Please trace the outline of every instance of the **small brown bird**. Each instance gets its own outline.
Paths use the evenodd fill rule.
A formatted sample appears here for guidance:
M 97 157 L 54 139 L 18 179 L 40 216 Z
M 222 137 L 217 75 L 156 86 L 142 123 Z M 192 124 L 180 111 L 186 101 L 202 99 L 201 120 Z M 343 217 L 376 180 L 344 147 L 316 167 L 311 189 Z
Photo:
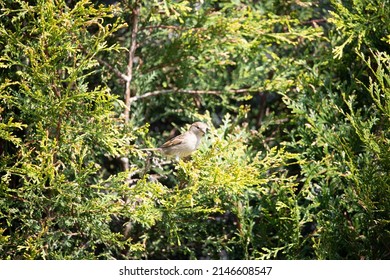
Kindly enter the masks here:
M 206 123 L 198 122 L 194 122 L 190 127 L 188 131 L 169 140 L 162 145 L 159 148 L 145 149 L 142 150 L 155 151 L 161 151 L 164 155 L 172 157 L 176 157 L 176 159 L 186 157 L 192 154 L 198 147 L 200 143 L 201 139 L 206 133 L 209 128 Z

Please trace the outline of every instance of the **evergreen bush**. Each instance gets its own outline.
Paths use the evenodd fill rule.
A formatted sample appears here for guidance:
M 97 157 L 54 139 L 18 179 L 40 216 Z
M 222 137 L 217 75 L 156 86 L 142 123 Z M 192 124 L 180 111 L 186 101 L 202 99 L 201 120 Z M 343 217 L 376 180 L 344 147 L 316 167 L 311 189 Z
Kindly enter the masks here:
M 387 0 L 275 1 L 142 1 L 5 0 L 0 3 L 0 253 L 1 259 L 388 259 L 390 250 L 390 173 L 389 123 L 390 119 L 390 67 L 389 46 L 390 6 Z M 168 138 L 186 130 L 190 123 L 198 120 L 207 122 L 212 129 L 191 158 L 172 161 L 157 153 L 144 152 L 144 148 L 157 147 Z

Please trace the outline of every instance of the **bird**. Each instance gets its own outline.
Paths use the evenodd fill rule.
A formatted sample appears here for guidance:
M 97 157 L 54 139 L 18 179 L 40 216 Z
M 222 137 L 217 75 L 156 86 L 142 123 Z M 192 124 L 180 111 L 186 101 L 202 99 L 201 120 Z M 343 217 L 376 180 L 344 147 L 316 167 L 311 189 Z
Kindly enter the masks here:
M 202 138 L 206 133 L 209 128 L 207 124 L 198 121 L 194 123 L 190 126 L 189 130 L 169 140 L 157 148 L 143 149 L 141 150 L 152 151 L 158 151 L 168 157 L 175 157 L 176 159 L 183 158 L 190 156 L 194 151 L 196 151 L 199 145 Z

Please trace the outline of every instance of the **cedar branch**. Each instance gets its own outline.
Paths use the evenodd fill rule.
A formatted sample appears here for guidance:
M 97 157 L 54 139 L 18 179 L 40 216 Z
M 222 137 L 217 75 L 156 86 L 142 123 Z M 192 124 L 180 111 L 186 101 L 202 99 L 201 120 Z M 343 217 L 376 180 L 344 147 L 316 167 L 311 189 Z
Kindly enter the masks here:
M 131 102 L 133 102 L 137 101 L 141 99 L 145 99 L 151 97 L 165 94 L 176 93 L 191 94 L 200 95 L 204 94 L 215 95 L 220 95 L 226 92 L 233 93 L 241 93 L 258 92 L 258 90 L 252 89 L 247 89 L 215 90 L 196 90 L 176 89 L 168 89 L 164 90 L 158 90 L 150 92 L 148 92 L 142 95 L 136 96 L 130 98 Z
M 204 31 L 208 29 L 204 28 L 188 27 L 181 26 L 169 25 L 152 25 L 150 26 L 146 26 L 140 29 L 140 31 L 147 30 L 152 31 L 150 30 L 159 29 L 164 29 L 181 30 L 195 30 Z
M 106 66 L 108 68 L 121 79 L 125 81 L 128 81 L 129 79 L 129 77 L 124 74 L 119 70 L 107 62 L 99 58 L 97 58 L 98 62 L 102 65 Z

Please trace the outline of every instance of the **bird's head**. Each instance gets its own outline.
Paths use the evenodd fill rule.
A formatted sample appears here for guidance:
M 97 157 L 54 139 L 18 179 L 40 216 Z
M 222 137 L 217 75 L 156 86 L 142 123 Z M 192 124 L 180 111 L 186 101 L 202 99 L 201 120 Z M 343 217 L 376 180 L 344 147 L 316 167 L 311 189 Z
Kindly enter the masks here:
M 207 124 L 200 122 L 196 122 L 191 125 L 190 130 L 191 131 L 197 135 L 204 136 L 202 135 L 206 134 L 206 133 L 209 128 Z

